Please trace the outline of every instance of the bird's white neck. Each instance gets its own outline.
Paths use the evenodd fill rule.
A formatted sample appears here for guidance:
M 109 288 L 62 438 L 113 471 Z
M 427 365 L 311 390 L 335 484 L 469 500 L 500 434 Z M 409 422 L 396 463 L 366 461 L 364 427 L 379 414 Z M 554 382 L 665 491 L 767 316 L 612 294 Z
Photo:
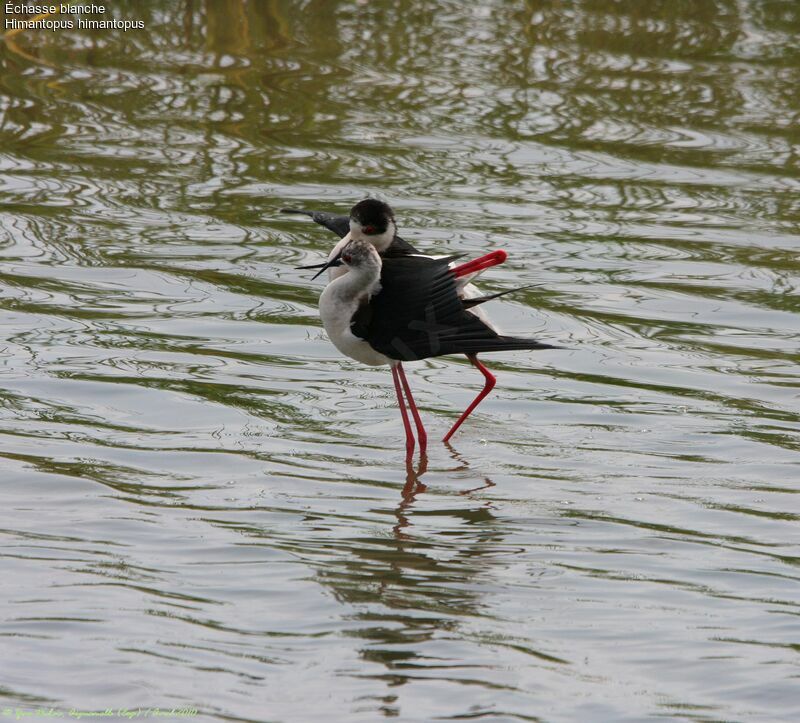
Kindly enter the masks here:
M 329 254 L 327 260 L 331 261 L 337 257 L 352 238 L 351 233 L 349 233 L 339 241 Z M 328 276 L 330 281 L 331 281 L 347 274 L 348 270 L 345 266 L 333 266 L 328 269 Z
M 381 234 L 373 234 L 369 235 L 364 233 L 360 224 L 351 219 L 350 224 L 350 237 L 353 239 L 362 240 L 372 244 L 381 255 L 387 250 L 394 240 L 397 232 L 396 224 L 393 220 L 389 220 L 386 231 Z
M 344 274 L 332 280 L 329 284 L 331 291 L 343 301 L 357 300 L 374 295 L 380 291 L 380 275 L 381 269 L 380 265 L 371 265 L 348 268 Z

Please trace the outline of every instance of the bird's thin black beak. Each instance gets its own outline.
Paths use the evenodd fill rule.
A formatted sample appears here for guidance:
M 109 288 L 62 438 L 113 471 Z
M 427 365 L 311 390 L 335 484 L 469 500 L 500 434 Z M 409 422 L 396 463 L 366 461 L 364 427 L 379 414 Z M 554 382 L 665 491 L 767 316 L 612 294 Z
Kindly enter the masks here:
M 294 267 L 297 269 L 320 269 L 312 278 L 312 280 L 316 279 L 320 275 L 329 268 L 342 265 L 341 254 L 339 254 L 331 260 L 321 264 L 302 266 Z

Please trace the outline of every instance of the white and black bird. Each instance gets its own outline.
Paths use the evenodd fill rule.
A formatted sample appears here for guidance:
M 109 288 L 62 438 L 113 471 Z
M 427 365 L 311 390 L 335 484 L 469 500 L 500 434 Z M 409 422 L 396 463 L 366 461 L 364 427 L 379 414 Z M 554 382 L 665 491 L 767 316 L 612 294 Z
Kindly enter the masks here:
M 408 257 L 437 258 L 422 254 L 412 245 L 399 236 L 394 213 L 389 205 L 377 199 L 367 198 L 354 205 L 348 216 L 321 211 L 291 208 L 280 209 L 283 213 L 302 214 L 335 233 L 341 239 L 331 251 L 325 263 L 296 267 L 300 269 L 317 269 L 316 278 L 326 270 L 332 280 L 345 273 L 347 269 L 338 263 L 343 248 L 352 240 L 366 241 L 375 247 L 382 258 Z M 497 330 L 479 304 L 503 293 L 484 298 L 472 282 L 484 269 L 503 262 L 508 257 L 504 251 L 496 250 L 475 261 L 471 271 L 456 277 L 456 293 L 464 300 L 466 309 L 499 334 Z M 469 360 L 484 376 L 484 387 L 442 440 L 447 442 L 471 411 L 491 392 L 496 382 L 494 375 L 473 355 L 467 354 Z M 424 448 L 426 437 L 419 423 L 420 446 Z M 401 368 L 402 380 L 406 380 Z
M 287 208 L 281 209 L 281 213 L 300 214 L 309 216 L 312 220 L 337 234 L 341 238 L 331 251 L 325 263 L 295 267 L 299 269 L 317 269 L 314 279 L 327 270 L 331 280 L 347 271 L 336 263 L 343 249 L 350 240 L 363 240 L 372 244 L 383 258 L 413 255 L 429 258 L 442 258 L 423 254 L 398 235 L 394 212 L 388 204 L 376 199 L 369 198 L 361 201 L 352 208 L 349 216 L 339 215 L 321 211 Z M 479 270 L 458 279 L 457 292 L 466 299 L 478 298 L 482 295 L 471 282 L 483 270 L 506 260 L 507 256 L 504 251 L 498 250 L 486 255 L 486 261 Z M 482 318 L 488 325 L 493 326 L 484 312 L 473 305 L 471 312 Z
M 406 400 L 416 427 L 421 453 L 425 452 L 427 437 L 401 362 L 451 354 L 465 354 L 487 378 L 485 388 L 459 418 L 445 437 L 446 442 L 493 387 L 496 379 L 477 358 L 477 354 L 492 351 L 550 349 L 555 347 L 529 339 L 501 335 L 470 310 L 500 294 L 468 299 L 459 293 L 459 281 L 501 261 L 495 252 L 463 264 L 452 265 L 457 257 L 434 258 L 413 253 L 382 256 L 370 240 L 349 238 L 325 266 L 344 272 L 331 279 L 320 297 L 320 312 L 323 324 L 332 342 L 345 355 L 368 365 L 390 365 L 405 430 L 407 457 L 412 455 L 415 443 L 406 405 Z
M 303 269 L 319 269 L 314 279 L 328 269 L 330 278 L 343 274 L 345 270 L 333 264 L 338 258 L 342 250 L 350 240 L 365 240 L 372 244 L 382 257 L 389 257 L 409 255 L 422 255 L 417 249 L 398 235 L 394 213 L 389 205 L 376 199 L 367 198 L 361 201 L 352 208 L 348 216 L 319 211 L 289 208 L 280 209 L 282 213 L 307 215 L 318 224 L 338 235 L 340 240 L 329 253 L 326 263 L 297 267 Z

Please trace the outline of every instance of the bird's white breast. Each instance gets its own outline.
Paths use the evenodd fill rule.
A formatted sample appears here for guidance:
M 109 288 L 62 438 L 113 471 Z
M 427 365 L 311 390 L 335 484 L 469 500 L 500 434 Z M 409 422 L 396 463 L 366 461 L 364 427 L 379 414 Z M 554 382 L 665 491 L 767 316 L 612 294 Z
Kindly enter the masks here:
M 330 282 L 323 291 L 319 301 L 320 314 L 324 327 L 331 341 L 341 353 L 361 363 L 374 366 L 392 363 L 389 358 L 373 349 L 368 342 L 354 335 L 350 327 L 353 316 L 358 309 L 364 294 L 358 295 L 352 294 L 346 277 L 340 277 Z M 345 275 L 350 276 L 352 271 Z
M 341 239 L 331 251 L 328 256 L 327 261 L 330 262 L 340 254 L 344 248 L 351 240 L 351 234 L 349 233 Z M 342 276 L 347 273 L 347 268 L 343 266 L 335 266 L 328 269 L 329 280 L 332 281 Z

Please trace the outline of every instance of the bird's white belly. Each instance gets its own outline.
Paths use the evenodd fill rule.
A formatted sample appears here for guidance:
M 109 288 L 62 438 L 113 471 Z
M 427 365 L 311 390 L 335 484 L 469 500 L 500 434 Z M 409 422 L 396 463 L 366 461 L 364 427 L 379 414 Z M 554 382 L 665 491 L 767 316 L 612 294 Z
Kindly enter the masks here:
M 326 327 L 329 337 L 339 351 L 353 359 L 367 365 L 377 366 L 392 363 L 389 358 L 373 349 L 367 342 L 357 337 L 351 332 L 349 328 L 341 330 L 331 330 Z
M 337 294 L 331 283 L 323 292 L 320 298 L 320 315 L 325 329 L 331 341 L 341 353 L 364 364 L 376 366 L 391 363 L 391 359 L 372 348 L 369 343 L 353 334 L 350 328 L 351 319 L 358 307 L 358 303 L 351 300 L 343 299 Z

